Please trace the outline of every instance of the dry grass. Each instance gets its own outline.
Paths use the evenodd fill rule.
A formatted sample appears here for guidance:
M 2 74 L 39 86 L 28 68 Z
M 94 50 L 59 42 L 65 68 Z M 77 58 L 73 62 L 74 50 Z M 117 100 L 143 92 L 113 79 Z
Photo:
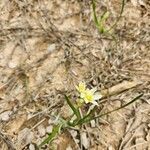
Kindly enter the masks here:
M 74 85 L 84 79 L 89 86 L 97 86 L 100 91 L 117 85 L 125 81 L 141 82 L 140 86 L 131 89 L 112 96 L 107 96 L 102 105 L 99 111 L 106 111 L 115 108 L 128 101 L 139 93 L 143 92 L 144 94 L 140 101 L 127 108 L 108 116 L 94 122 L 95 125 L 88 125 L 80 131 L 69 130 L 54 141 L 53 146 L 57 149 L 64 150 L 68 147 L 75 149 L 84 149 L 83 146 L 90 150 L 107 150 L 127 150 L 131 149 L 142 150 L 150 148 L 150 121 L 149 117 L 150 109 L 150 16 L 150 5 L 148 0 L 143 0 L 139 1 L 135 0 L 127 1 L 122 17 L 117 26 L 112 33 L 116 40 L 115 42 L 111 35 L 99 34 L 92 20 L 91 1 L 85 1 L 41 0 L 24 0 L 26 1 L 13 0 L 9 1 L 5 0 L 1 0 L 0 3 L 0 96 L 0 130 L 1 128 L 0 138 L 4 145 L 1 149 L 13 149 L 13 147 L 18 150 L 22 149 L 27 146 L 33 147 L 30 143 L 39 144 L 52 127 L 54 118 L 52 116 L 65 110 L 66 105 L 63 98 L 60 93 L 65 92 L 74 94 Z M 108 26 L 112 24 L 117 17 L 120 10 L 121 3 L 115 0 L 105 0 L 97 3 L 97 12 L 107 9 L 111 15 L 107 22 Z M 84 144 L 88 141 L 89 145 Z M 62 147 L 63 143 L 66 146 Z

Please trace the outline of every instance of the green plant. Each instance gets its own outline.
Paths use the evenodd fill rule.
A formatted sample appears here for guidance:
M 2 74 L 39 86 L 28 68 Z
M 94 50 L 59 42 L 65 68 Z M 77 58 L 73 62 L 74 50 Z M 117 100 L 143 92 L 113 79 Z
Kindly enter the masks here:
M 66 95 L 64 95 L 64 97 L 67 103 L 72 110 L 73 114 L 70 119 L 64 120 L 63 118 L 59 118 L 58 123 L 54 126 L 52 131 L 48 136 L 39 146 L 39 148 L 48 143 L 52 142 L 58 135 L 61 132 L 65 129 L 69 128 L 76 127 L 76 126 L 81 127 L 83 124 L 88 123 L 92 120 L 96 119 L 114 112 L 128 106 L 129 105 L 134 102 L 142 96 L 144 94 L 141 94 L 136 97 L 126 104 L 120 107 L 108 112 L 101 114 L 97 115 L 99 116 L 94 116 L 94 113 L 98 105 L 99 104 L 95 101 L 102 98 L 102 96 L 101 94 L 97 94 L 95 93 L 97 89 L 96 88 L 90 89 L 86 88 L 86 86 L 84 82 L 81 82 L 76 88 L 79 94 L 78 97 L 78 99 L 74 101 L 71 101 L 69 97 Z M 89 103 L 91 104 L 88 111 L 82 111 L 82 108 Z
M 103 12 L 103 14 L 99 17 L 97 16 L 96 9 L 96 4 L 95 0 L 92 0 L 92 6 L 93 16 L 93 20 L 95 24 L 95 25 L 100 33 L 109 33 L 117 24 L 121 18 L 125 5 L 125 0 L 122 0 L 122 4 L 121 9 L 119 16 L 116 20 L 112 25 L 113 26 L 110 26 L 107 30 L 106 27 L 106 21 L 109 17 L 110 16 L 110 12 L 108 11 Z

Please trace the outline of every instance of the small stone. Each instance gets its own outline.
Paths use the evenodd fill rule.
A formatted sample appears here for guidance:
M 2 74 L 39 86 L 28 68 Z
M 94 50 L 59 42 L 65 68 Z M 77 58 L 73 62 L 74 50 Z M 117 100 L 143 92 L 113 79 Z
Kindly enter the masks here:
M 138 4 L 137 0 L 131 0 L 131 3 L 134 4 L 132 5 L 136 7 Z
M 70 135 L 71 133 L 72 137 L 76 138 L 77 134 L 78 134 L 77 131 L 74 130 L 70 130 Z
M 85 149 L 88 149 L 90 145 L 89 143 L 91 142 L 89 140 L 86 133 L 84 132 L 82 132 L 81 135 L 81 142 Z
M 43 137 L 46 133 L 45 127 L 43 125 L 39 125 L 38 128 L 38 130 L 40 137 Z
M 17 67 L 17 63 L 10 61 L 8 65 L 9 67 L 9 68 L 13 69 L 13 68 Z
M 29 145 L 29 150 L 35 150 L 35 146 L 32 144 Z
M 33 138 L 33 132 L 30 132 L 32 131 L 28 128 L 25 128 L 19 132 L 17 140 L 17 146 L 18 148 L 23 147 L 26 145 L 28 145 L 30 142 L 31 144 L 31 142 Z
M 6 111 L 0 114 L 0 120 L 4 121 L 8 121 L 12 112 L 13 111 Z
M 95 125 L 95 120 L 91 120 L 90 123 L 91 123 L 91 127 L 93 128 L 97 125 Z
M 49 119 L 48 122 L 48 124 L 52 124 L 52 119 Z
M 70 145 L 65 149 L 68 150 L 72 150 L 71 146 Z
M 109 145 L 108 150 L 116 150 L 112 147 L 114 146 L 110 146 Z
M 53 125 L 52 127 L 51 125 L 47 127 L 46 130 L 47 133 L 51 133 L 53 129 Z
M 55 50 L 56 48 L 56 44 L 52 44 L 50 45 L 49 45 L 47 49 L 49 53 Z

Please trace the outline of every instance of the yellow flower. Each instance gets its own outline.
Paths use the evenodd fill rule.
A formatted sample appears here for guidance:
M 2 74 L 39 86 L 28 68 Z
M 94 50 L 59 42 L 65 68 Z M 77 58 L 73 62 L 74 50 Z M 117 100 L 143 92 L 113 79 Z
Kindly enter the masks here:
M 82 102 L 83 104 L 83 100 L 87 105 L 87 103 L 91 103 L 95 105 L 97 105 L 99 104 L 95 101 L 101 98 L 103 96 L 99 94 L 97 94 L 95 93 L 97 89 L 95 88 L 91 89 L 91 90 L 87 88 L 86 87 L 85 83 L 81 82 L 80 81 L 79 86 L 76 87 L 80 94 L 80 100 L 82 100 L 81 104 Z
M 93 102 L 94 98 L 94 94 L 91 90 L 87 89 L 86 90 L 84 94 L 84 97 L 85 103 Z
M 78 87 L 77 85 L 76 88 L 80 93 L 84 93 L 86 89 L 86 87 L 85 82 L 80 82 Z
M 103 95 L 97 94 L 95 93 L 97 89 L 95 88 L 94 88 L 90 90 L 88 89 L 87 88 L 85 94 L 84 99 L 85 103 L 91 103 L 95 105 L 97 105 L 99 104 L 95 101 L 98 100 L 103 97 L 101 96 Z

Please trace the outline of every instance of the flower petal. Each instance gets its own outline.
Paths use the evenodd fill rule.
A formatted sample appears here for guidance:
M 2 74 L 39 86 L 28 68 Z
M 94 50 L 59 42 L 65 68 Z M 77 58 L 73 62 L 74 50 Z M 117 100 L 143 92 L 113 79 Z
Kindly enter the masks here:
M 85 82 L 80 82 L 78 86 L 76 86 L 76 89 L 81 93 L 85 91 L 86 90 L 86 86 Z
M 79 87 L 77 86 L 74 87 L 79 91 Z
M 85 97 L 85 93 L 80 93 L 80 98 L 84 99 Z
M 98 100 L 102 98 L 102 95 L 97 93 L 95 93 L 94 96 L 94 100 Z
M 91 89 L 90 91 L 94 94 L 97 90 L 96 86 L 95 88 Z
M 95 101 L 93 101 L 92 104 L 98 106 L 98 103 Z

